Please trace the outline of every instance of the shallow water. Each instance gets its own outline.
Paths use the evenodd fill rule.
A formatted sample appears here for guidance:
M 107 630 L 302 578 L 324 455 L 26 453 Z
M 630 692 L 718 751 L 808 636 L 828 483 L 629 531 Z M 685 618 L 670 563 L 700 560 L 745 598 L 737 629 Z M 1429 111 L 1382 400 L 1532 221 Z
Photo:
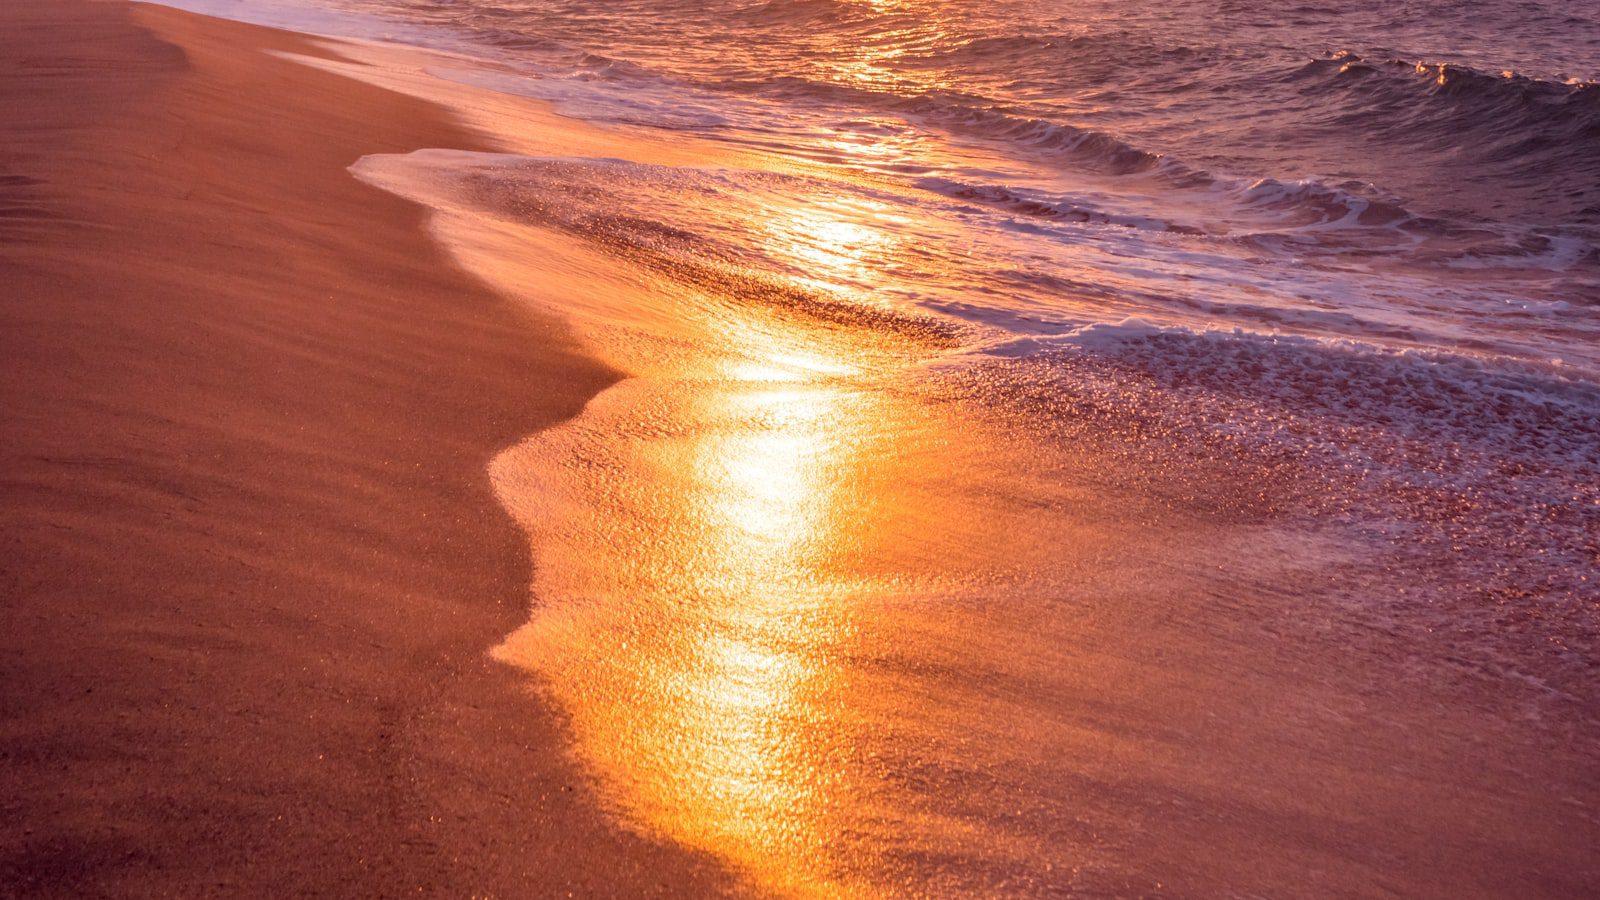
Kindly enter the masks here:
M 1554 4 L 1349 4 L 1261 13 L 1242 3 L 1187 3 L 1148 9 L 1024 2 L 348 2 L 321 9 L 243 4 L 231 13 L 453 50 L 428 71 L 453 84 L 552 100 L 563 115 L 621 128 L 604 153 L 523 155 L 432 151 L 362 160 L 357 175 L 437 209 L 436 231 L 467 265 L 513 296 L 566 314 L 591 350 L 629 376 L 569 423 L 511 447 L 490 467 L 499 495 L 528 531 L 537 569 L 532 620 L 495 653 L 528 672 L 570 715 L 575 748 L 620 822 L 712 853 L 765 891 L 796 894 L 1148 893 L 1317 894 L 1574 894 L 1594 874 L 1597 657 L 1600 645 L 1600 96 L 1594 84 L 1600 29 L 1588 12 Z M 628 135 L 690 147 L 669 161 Z

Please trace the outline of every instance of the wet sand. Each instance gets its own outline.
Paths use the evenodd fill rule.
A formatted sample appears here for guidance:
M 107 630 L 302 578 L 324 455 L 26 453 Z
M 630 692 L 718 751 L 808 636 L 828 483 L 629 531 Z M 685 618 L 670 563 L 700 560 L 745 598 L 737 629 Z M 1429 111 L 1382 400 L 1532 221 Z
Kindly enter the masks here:
M 570 415 L 616 376 L 577 353 L 561 326 L 514 309 L 450 262 L 424 234 L 420 209 L 356 181 L 345 168 L 365 153 L 433 146 L 485 147 L 429 104 L 273 57 L 268 50 L 328 55 L 310 40 L 153 7 L 65 0 L 11 0 L 0 6 L 0 404 L 0 594 L 5 598 L 0 653 L 0 892 L 13 895 L 494 895 L 705 892 L 720 876 L 691 855 L 622 832 L 603 821 L 556 742 L 559 720 L 484 652 L 525 619 L 529 566 L 522 534 L 491 493 L 484 466 L 523 435 Z

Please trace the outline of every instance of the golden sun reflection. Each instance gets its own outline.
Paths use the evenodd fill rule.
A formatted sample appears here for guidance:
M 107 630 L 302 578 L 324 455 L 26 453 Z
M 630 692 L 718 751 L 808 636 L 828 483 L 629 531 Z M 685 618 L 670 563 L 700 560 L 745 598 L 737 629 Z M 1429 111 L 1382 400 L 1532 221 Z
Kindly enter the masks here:
M 504 659 L 535 660 L 558 693 L 584 699 L 568 705 L 585 754 L 619 790 L 622 816 L 734 862 L 768 888 L 787 893 L 842 890 L 831 869 L 827 822 L 842 776 L 833 760 L 840 671 L 831 661 L 850 636 L 853 611 L 836 590 L 831 560 L 857 544 L 860 517 L 850 514 L 852 471 L 866 464 L 884 417 L 880 399 L 853 386 L 856 362 L 794 335 L 730 324 L 724 336 L 740 351 L 724 356 L 703 378 L 628 382 L 615 407 L 632 420 L 609 422 L 627 451 L 601 460 L 580 431 L 564 435 L 580 443 L 533 451 L 602 467 L 521 492 L 565 499 L 560 508 L 527 516 L 535 530 L 561 524 L 539 537 L 561 566 L 545 569 L 540 588 L 560 597 L 589 598 L 536 617 L 497 651 Z M 504 459 L 507 470 L 537 471 L 523 461 Z M 651 422 L 638 422 L 639 409 L 651 410 Z
M 848 398 L 817 370 L 847 368 L 812 356 L 798 360 L 781 353 L 767 357 L 765 364 L 790 376 L 773 381 L 734 381 L 722 399 L 722 418 L 741 425 L 697 446 L 691 478 L 700 489 L 687 509 L 703 526 L 697 564 L 684 574 L 697 595 L 722 605 L 712 613 L 721 627 L 706 630 L 692 652 L 693 666 L 685 673 L 688 702 L 675 712 L 686 728 L 684 771 L 704 773 L 699 805 L 679 805 L 677 816 L 690 812 L 700 821 L 678 824 L 703 833 L 707 844 L 725 853 L 733 847 L 749 866 L 819 850 L 809 824 L 821 817 L 817 760 L 808 752 L 800 720 L 819 717 L 815 707 L 833 673 L 818 652 L 838 618 L 808 590 L 836 534 L 837 485 L 827 473 L 848 461 L 839 457 L 850 450 L 838 428 L 851 422 Z
M 888 92 L 911 96 L 955 87 L 955 78 L 938 70 L 894 65 L 895 60 L 930 50 L 957 32 L 948 25 L 950 10 L 945 4 L 898 0 L 855 0 L 855 4 L 874 15 L 899 17 L 900 27 L 886 27 L 870 41 L 817 56 L 816 74 L 823 79 L 866 90 Z
M 886 204 L 861 197 L 775 210 L 759 223 L 765 237 L 764 246 L 776 257 L 786 260 L 796 272 L 795 281 L 827 291 L 851 293 L 856 300 L 870 302 L 870 291 L 881 282 L 884 262 L 893 258 L 901 246 L 898 214 Z

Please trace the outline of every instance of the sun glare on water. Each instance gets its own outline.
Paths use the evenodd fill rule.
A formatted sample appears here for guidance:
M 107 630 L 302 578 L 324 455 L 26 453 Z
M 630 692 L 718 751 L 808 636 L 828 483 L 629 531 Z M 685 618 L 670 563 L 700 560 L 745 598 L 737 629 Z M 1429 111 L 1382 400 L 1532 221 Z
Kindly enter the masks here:
M 566 483 L 571 509 L 592 511 L 567 520 L 552 543 L 575 554 L 550 574 L 552 595 L 582 599 L 537 617 L 498 651 L 504 659 L 534 661 L 560 695 L 582 700 L 569 706 L 585 757 L 616 790 L 625 817 L 731 861 L 769 888 L 804 894 L 809 886 L 846 889 L 834 876 L 829 822 L 843 805 L 849 776 L 836 743 L 849 733 L 839 657 L 850 645 L 858 577 L 837 564 L 863 541 L 857 481 L 894 414 L 881 399 L 851 387 L 859 367 L 821 345 L 789 340 L 768 329 L 734 330 L 730 343 L 743 347 L 704 378 L 650 392 L 656 421 L 681 425 L 668 431 L 631 427 L 625 455 L 607 460 L 601 477 Z

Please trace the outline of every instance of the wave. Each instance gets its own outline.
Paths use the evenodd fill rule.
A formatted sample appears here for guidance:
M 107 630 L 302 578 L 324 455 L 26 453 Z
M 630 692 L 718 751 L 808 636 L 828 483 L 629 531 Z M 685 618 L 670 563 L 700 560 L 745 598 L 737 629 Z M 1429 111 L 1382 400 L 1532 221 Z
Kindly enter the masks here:
M 1524 228 L 1502 229 L 1467 212 L 1426 215 L 1408 208 L 1402 200 L 1372 184 L 1347 178 L 1332 181 L 1316 178 L 1288 180 L 1220 174 L 1162 152 L 1141 147 L 1108 130 L 1024 115 L 990 105 L 983 99 L 947 90 L 910 96 L 788 76 L 757 82 L 737 81 L 716 85 L 721 90 L 886 114 L 963 139 L 1005 147 L 1006 151 L 1048 161 L 1078 174 L 1119 178 L 1140 177 L 1156 180 L 1164 190 L 1209 192 L 1226 199 L 1234 209 L 1275 218 L 1273 228 L 1385 230 L 1392 236 L 1407 231 L 1458 238 L 1465 235 L 1488 240 L 1495 249 L 1487 251 L 1475 246 L 1470 252 L 1481 258 L 1520 257 Z M 1579 170 L 1595 169 L 1595 181 L 1575 185 L 1569 193 L 1589 191 L 1600 201 L 1600 133 L 1576 155 L 1558 147 L 1547 150 L 1553 168 L 1574 157 Z M 1034 212 L 1095 221 L 1099 216 L 1079 209 L 1052 209 L 1048 203 Z M 1600 98 L 1600 90 L 1577 85 L 1576 96 Z M 1580 180 L 1570 165 L 1559 176 L 1566 181 Z M 1539 181 L 1547 177 L 1518 171 L 1509 174 Z M 1392 247 L 1405 247 L 1416 241 L 1408 238 L 1389 242 Z M 1580 213 L 1569 224 L 1583 225 L 1588 220 Z M 1031 201 L 1005 201 L 1020 210 Z M 1537 254 L 1544 254 L 1544 242 L 1538 241 Z M 1593 220 L 1600 224 L 1600 205 Z
M 973 182 L 941 176 L 922 176 L 912 184 L 947 198 L 996 210 L 1008 215 L 1054 223 L 1112 227 L 1225 240 L 1280 255 L 1304 258 L 1311 254 L 1349 262 L 1376 255 L 1420 266 L 1461 270 L 1478 269 L 1535 270 L 1548 273 L 1600 273 L 1600 248 L 1587 233 L 1454 221 L 1416 214 L 1371 185 L 1349 181 L 1333 184 L 1312 178 L 1286 182 L 1270 179 L 1236 179 L 1185 169 L 1189 203 L 1175 195 L 1168 211 L 1139 213 L 1108 208 L 1089 195 L 1059 193 L 1002 184 Z
M 1325 102 L 1321 112 L 1329 123 L 1378 135 L 1398 152 L 1444 151 L 1454 155 L 1450 163 L 1472 181 L 1515 185 L 1570 222 L 1600 223 L 1600 82 L 1543 80 L 1511 72 L 1490 73 L 1455 63 L 1365 58 L 1346 51 L 1305 64 L 1294 76 Z
M 445 150 L 420 150 L 403 157 L 366 156 L 353 170 L 360 176 L 401 195 L 465 203 L 474 213 L 564 233 L 672 282 L 725 303 L 807 319 L 817 324 L 864 329 L 929 348 L 951 348 L 965 341 L 962 327 L 942 317 L 863 304 L 828 288 L 784 274 L 773 262 L 727 238 L 743 226 L 705 222 L 693 230 L 670 223 L 692 207 L 678 207 L 684 193 L 700 204 L 715 196 L 744 195 L 797 180 L 794 176 L 676 168 L 602 158 L 541 157 Z
M 1308 63 L 1301 71 L 1320 74 L 1332 71 L 1347 77 L 1359 77 L 1387 71 L 1420 76 L 1423 82 L 1431 85 L 1431 93 L 1440 96 L 1484 98 L 1499 102 L 1509 100 L 1519 103 L 1590 104 L 1600 102 L 1591 92 L 1598 86 L 1596 82 L 1579 79 L 1540 78 L 1506 70 L 1486 72 L 1461 63 L 1416 61 L 1396 58 L 1367 58 L 1350 51 L 1336 51 L 1325 58 Z
M 1101 30 L 1059 33 L 997 34 L 974 37 L 908 60 L 907 65 L 958 70 L 1019 71 L 1031 73 L 1053 72 L 1064 86 L 1079 87 L 1092 85 L 1098 79 L 1114 75 L 1114 83 L 1181 77 L 1185 72 L 1225 62 L 1237 52 L 1213 46 L 1184 43 L 1163 43 L 1151 37 L 1130 32 Z
M 1200 233 L 1200 228 L 1155 217 L 1109 212 L 1082 198 L 1050 194 L 991 184 L 971 184 L 944 177 L 929 176 L 915 180 L 915 186 L 952 199 L 972 202 L 1026 216 L 1077 223 L 1114 226 L 1163 232 Z
M 1548 80 L 1463 66 L 1339 52 L 1305 62 L 1277 49 L 1214 45 L 1136 29 L 961 34 L 958 30 L 926 47 L 894 23 L 899 13 L 841 0 L 768 0 L 739 8 L 730 27 L 754 35 L 791 36 L 780 52 L 712 61 L 696 50 L 687 66 L 648 54 L 634 62 L 626 44 L 568 42 L 564 52 L 529 20 L 527 10 L 470 5 L 457 17 L 489 44 L 555 60 L 555 78 L 626 87 L 605 101 L 628 123 L 745 129 L 750 135 L 772 134 L 806 152 L 805 123 L 889 116 L 966 141 L 984 142 L 1088 176 L 1149 176 L 1178 189 L 1212 188 L 1231 193 L 1246 207 L 1288 213 L 1286 193 L 1306 226 L 1401 221 L 1416 202 L 1432 216 L 1547 225 L 1600 224 L 1600 87 L 1592 82 Z M 1135 117 L 1093 112 L 1155 101 L 1212 107 L 1220 94 L 1256 97 L 1259 146 L 1176 118 L 1153 130 Z M 830 78 L 809 64 L 827 33 L 853 46 L 887 40 L 895 61 L 864 82 Z M 1379 157 L 1363 180 L 1380 181 L 1409 195 L 1406 203 L 1344 177 L 1314 178 L 1319 172 L 1358 172 L 1361 153 Z M 1081 91 L 1100 97 L 1081 118 L 1056 100 Z M 1239 143 L 1221 148 L 1186 140 L 1185 128 Z M 719 97 L 754 99 L 749 109 L 721 111 Z M 678 16 L 701 22 L 705 9 Z M 1266 167 L 1254 155 L 1284 160 Z M 558 94 L 567 89 L 546 83 L 545 92 Z M 1026 102 L 1032 90 L 1045 102 Z
M 1453 217 L 1468 214 L 1524 222 L 1600 223 L 1600 85 L 1593 81 L 1533 77 L 1510 71 L 1485 72 L 1459 63 L 1362 56 L 1347 50 L 1307 62 L 1292 62 L 1273 50 L 1197 45 L 1141 33 L 1114 32 L 983 36 L 905 63 L 954 74 L 1003 96 L 1035 96 L 1047 107 L 1081 92 L 1095 100 L 1082 106 L 1088 117 L 1119 122 L 1119 115 L 1103 113 L 1135 98 L 1146 104 L 1202 104 L 1223 115 L 1232 111 L 1209 100 L 1222 92 L 1252 98 L 1260 143 L 1230 147 L 1244 157 L 1272 149 L 1285 158 L 1306 156 L 1349 165 L 1363 162 L 1351 149 L 1364 146 L 1384 158 L 1383 169 L 1415 185 L 1414 190 L 1450 201 L 1429 211 Z M 1144 142 L 1154 137 L 1187 137 L 1179 120 L 1139 132 Z M 1216 129 L 1192 129 L 1213 138 Z
M 1388 228 L 1420 221 L 1418 217 L 1394 200 L 1375 199 L 1376 187 L 1348 181 L 1341 185 L 1331 185 L 1316 179 L 1305 179 L 1289 182 L 1266 178 L 1247 183 L 1219 181 L 1217 186 L 1242 207 L 1258 211 L 1282 214 L 1289 216 L 1295 226 L 1325 228 L 1351 227 Z
M 935 58 L 941 65 L 999 67 L 1010 62 L 1033 71 L 1070 65 L 1072 70 L 1053 72 L 1062 88 L 1093 88 L 1112 92 L 1150 88 L 1169 96 L 1222 82 L 1260 94 L 1264 114 L 1295 99 L 1309 124 L 1333 125 L 1369 140 L 1376 135 L 1390 154 L 1438 154 L 1442 164 L 1461 170 L 1463 159 L 1472 161 L 1466 178 L 1486 184 L 1513 182 L 1566 222 L 1600 223 L 1600 85 L 1593 81 L 1540 79 L 1511 72 L 1489 73 L 1456 63 L 1367 58 L 1345 51 L 1312 61 L 1283 77 L 1274 75 L 1267 61 L 1220 48 L 1162 45 L 1144 38 L 1115 34 L 996 37 L 979 38 Z M 1059 150 L 1096 171 L 1127 175 L 1159 168 L 1179 180 L 1204 180 L 1204 174 L 1103 131 L 990 109 L 946 110 L 945 117 L 968 121 L 998 138 L 1039 150 Z M 1363 216 L 1381 213 L 1363 198 Z M 1279 99 L 1279 87 L 1297 89 Z

